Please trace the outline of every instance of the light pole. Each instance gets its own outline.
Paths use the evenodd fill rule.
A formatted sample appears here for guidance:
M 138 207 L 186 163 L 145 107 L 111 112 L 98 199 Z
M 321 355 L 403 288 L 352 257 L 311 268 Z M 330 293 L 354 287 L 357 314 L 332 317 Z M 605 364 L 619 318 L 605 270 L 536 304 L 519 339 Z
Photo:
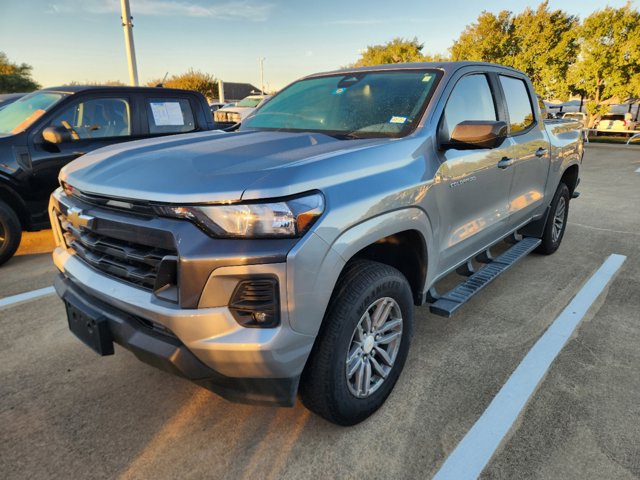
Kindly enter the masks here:
M 131 13 L 130 13 L 129 0 L 121 0 L 122 17 L 121 18 L 124 31 L 126 52 L 127 52 L 128 65 L 129 69 L 130 83 L 133 86 L 138 86 L 138 77 L 132 28 L 133 28 Z
M 263 95 L 265 94 L 264 89 L 264 60 L 266 60 L 266 58 L 264 57 L 260 57 L 262 58 L 259 58 L 260 67 L 261 83 L 261 94 Z

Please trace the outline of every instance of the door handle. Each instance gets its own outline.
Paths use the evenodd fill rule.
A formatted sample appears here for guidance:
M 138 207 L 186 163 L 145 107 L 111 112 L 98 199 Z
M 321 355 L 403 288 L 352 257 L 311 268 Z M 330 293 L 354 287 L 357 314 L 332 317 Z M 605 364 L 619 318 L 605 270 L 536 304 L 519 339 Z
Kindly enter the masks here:
M 547 149 L 541 147 L 535 152 L 535 156 L 538 157 L 542 157 L 546 155 L 547 151 Z
M 501 169 L 505 169 L 511 166 L 515 163 L 515 160 L 511 158 L 507 157 L 504 157 L 498 162 L 497 166 Z

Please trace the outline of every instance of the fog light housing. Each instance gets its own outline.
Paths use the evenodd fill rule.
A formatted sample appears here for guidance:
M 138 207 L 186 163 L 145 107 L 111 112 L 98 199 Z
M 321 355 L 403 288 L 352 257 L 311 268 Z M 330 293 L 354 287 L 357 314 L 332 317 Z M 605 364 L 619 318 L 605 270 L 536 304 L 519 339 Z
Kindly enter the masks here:
M 280 325 L 279 286 L 277 278 L 273 277 L 258 277 L 240 281 L 233 292 L 229 305 L 229 309 L 236 321 L 242 326 L 252 328 L 272 328 Z

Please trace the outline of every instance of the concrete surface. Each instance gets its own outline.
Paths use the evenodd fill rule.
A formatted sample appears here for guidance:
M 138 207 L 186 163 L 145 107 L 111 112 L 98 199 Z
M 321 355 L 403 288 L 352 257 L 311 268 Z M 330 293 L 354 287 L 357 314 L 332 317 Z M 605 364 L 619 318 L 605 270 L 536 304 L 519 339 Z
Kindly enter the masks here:
M 198 387 L 141 363 L 130 353 L 118 347 L 114 356 L 100 358 L 68 333 L 63 307 L 55 295 L 0 309 L 0 470 L 3 478 L 369 478 L 430 478 L 483 411 L 534 342 L 611 252 L 627 255 L 627 261 L 605 294 L 601 296 L 552 366 L 547 376 L 484 472 L 482 478 L 611 479 L 640 477 L 640 179 L 640 152 L 624 148 L 590 145 L 585 156 L 580 198 L 571 203 L 569 227 L 559 252 L 549 257 L 531 255 L 484 290 L 450 320 L 430 315 L 427 308 L 418 308 L 413 344 L 406 367 L 392 395 L 378 413 L 358 426 L 340 429 L 310 414 L 299 404 L 288 410 L 231 404 Z M 0 298 L 50 285 L 54 270 L 47 255 L 28 254 L 28 249 L 0 269 Z M 37 252 L 47 237 L 45 232 L 31 247 Z

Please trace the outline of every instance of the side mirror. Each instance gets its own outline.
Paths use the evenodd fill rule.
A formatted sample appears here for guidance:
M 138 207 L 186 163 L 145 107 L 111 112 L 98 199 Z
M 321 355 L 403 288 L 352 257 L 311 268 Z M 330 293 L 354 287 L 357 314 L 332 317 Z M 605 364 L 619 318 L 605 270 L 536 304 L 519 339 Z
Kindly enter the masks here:
M 72 140 L 71 132 L 65 128 L 61 126 L 55 126 L 51 127 L 48 127 L 43 130 L 42 135 L 43 138 L 46 142 L 54 144 L 60 144 L 66 142 L 68 142 Z
M 457 149 L 461 150 L 470 149 L 492 149 L 500 146 L 506 138 L 508 133 L 507 124 L 503 121 L 474 121 L 463 121 L 454 128 L 450 141 L 442 146 L 446 149 Z

